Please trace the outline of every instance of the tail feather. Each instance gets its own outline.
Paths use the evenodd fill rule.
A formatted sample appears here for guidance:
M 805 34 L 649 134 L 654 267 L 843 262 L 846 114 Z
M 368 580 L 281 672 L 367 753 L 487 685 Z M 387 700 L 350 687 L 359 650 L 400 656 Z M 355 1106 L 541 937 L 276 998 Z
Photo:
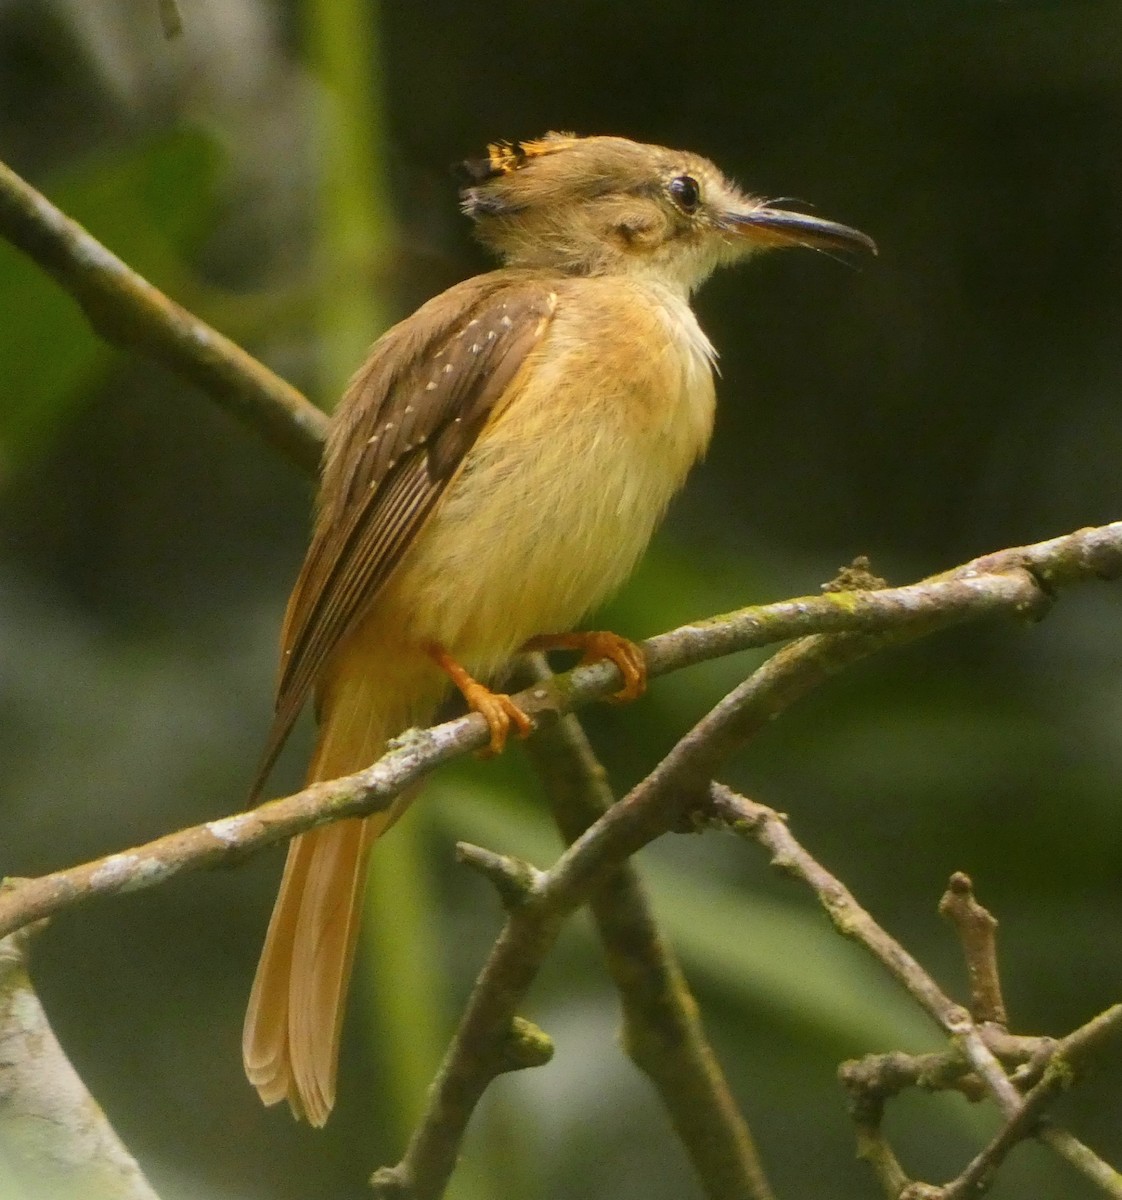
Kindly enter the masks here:
M 295 1111 L 299 1098 L 294 1096 L 288 1057 L 289 978 L 304 881 L 315 852 L 315 839 L 320 830 L 296 837 L 290 844 L 279 893 L 275 903 L 249 1001 L 243 1032 L 243 1062 L 248 1079 L 257 1090 L 264 1104 L 271 1105 L 288 1098 Z
M 340 1038 L 347 991 L 353 967 L 367 861 L 374 842 L 396 821 L 417 793 L 412 789 L 398 797 L 388 810 L 363 819 L 350 819 L 312 830 L 293 839 L 250 996 L 243 1032 L 243 1060 L 247 1077 L 267 1106 L 286 1099 L 295 1115 L 317 1127 L 325 1123 L 334 1104 Z M 388 737 L 411 722 L 386 720 L 373 704 L 368 681 L 325 715 L 308 781 L 333 778 L 366 766 L 380 754 Z

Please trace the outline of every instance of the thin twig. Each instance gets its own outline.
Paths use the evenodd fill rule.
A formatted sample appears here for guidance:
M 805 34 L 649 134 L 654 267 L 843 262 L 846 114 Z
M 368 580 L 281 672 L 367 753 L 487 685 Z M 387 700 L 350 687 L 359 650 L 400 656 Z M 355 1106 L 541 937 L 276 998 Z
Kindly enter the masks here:
M 1114 1200 L 1122 1200 L 1122 1175 L 1113 1167 L 1067 1130 L 1045 1124 L 1037 1132 L 1037 1138 L 1045 1144 L 1096 1187 Z
M 951 875 L 946 891 L 939 904 L 939 913 L 954 924 L 962 946 L 971 992 L 971 1011 L 976 1022 L 1007 1025 L 1007 1016 L 1001 988 L 996 949 L 997 920 L 975 897 L 971 878 L 961 871 Z
M 1035 1133 L 1111 1197 L 1122 1197 L 1122 1177 L 1068 1132 L 1049 1126 L 1037 1127 L 1042 1111 L 1108 1039 L 1122 1035 L 1122 1005 L 1115 1005 L 1062 1040 L 1011 1037 L 998 1023 L 974 1024 L 966 1010 L 945 996 L 923 968 L 871 918 L 842 883 L 823 868 L 793 837 L 782 815 L 715 783 L 711 789 L 711 811 L 734 831 L 761 844 L 771 854 L 773 865 L 810 885 L 836 927 L 875 956 L 952 1038 L 960 1053 L 921 1056 L 883 1055 L 858 1063 L 844 1063 L 839 1075 L 850 1097 L 857 1129 L 859 1155 L 871 1163 L 887 1196 L 960 1200 L 978 1194 L 982 1181 L 988 1178 L 1016 1143 Z M 978 1092 L 963 1074 L 969 1068 L 984 1084 L 1007 1119 L 1001 1130 L 953 1182 L 940 1188 L 909 1182 L 879 1128 L 885 1100 L 906 1086 L 956 1087 L 977 1099 Z M 1031 1064 L 1043 1075 L 1023 1097 L 1000 1062 L 1000 1058 Z
M 328 418 L 296 390 L 245 351 L 167 297 L 64 214 L 4 164 L 0 162 L 0 235 L 36 262 L 78 301 L 92 327 L 108 342 L 150 357 L 197 385 L 307 473 L 316 472 Z
M 723 785 L 713 784 L 710 794 L 711 810 L 736 832 L 760 843 L 771 853 L 773 864 L 811 886 L 837 929 L 873 954 L 908 991 L 961 1051 L 967 1062 L 987 1088 L 1006 1117 L 1012 1117 L 1020 1108 L 1021 1096 L 991 1048 L 986 1043 L 983 1029 L 976 1025 L 967 1010 L 946 996 L 923 967 L 862 908 L 850 891 L 815 860 L 794 838 L 781 814 L 733 792 Z M 875 1154 L 883 1155 L 884 1147 L 878 1145 L 879 1107 L 858 1114 L 866 1153 L 876 1163 Z
M 489 849 L 460 841 L 456 847 L 457 860 L 485 876 L 496 889 L 505 909 L 512 910 L 518 908 L 532 895 L 540 884 L 542 874 L 533 865 L 508 855 L 499 854 Z
M 793 836 L 782 814 L 736 793 L 725 785 L 714 784 L 709 794 L 712 814 L 736 833 L 758 843 L 770 854 L 773 866 L 808 885 L 816 895 L 837 930 L 863 947 L 895 977 L 945 1033 L 958 1034 L 970 1015 L 943 992 L 919 963 L 871 917 L 844 884 L 818 863 Z

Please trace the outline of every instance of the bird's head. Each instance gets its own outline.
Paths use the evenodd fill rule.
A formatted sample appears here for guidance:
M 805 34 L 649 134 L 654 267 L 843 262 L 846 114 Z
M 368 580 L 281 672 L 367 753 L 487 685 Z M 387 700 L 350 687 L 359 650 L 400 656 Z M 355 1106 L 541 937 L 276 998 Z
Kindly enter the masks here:
M 552 133 L 534 141 L 492 144 L 486 158 L 463 163 L 461 173 L 466 182 L 461 194 L 464 211 L 475 220 L 480 239 L 512 266 L 549 268 L 573 274 L 647 274 L 688 293 L 698 286 L 718 267 L 764 249 L 791 246 L 825 249 L 877 251 L 872 239 L 853 228 L 803 213 L 776 208 L 741 192 L 705 157 L 614 137 L 582 137 Z

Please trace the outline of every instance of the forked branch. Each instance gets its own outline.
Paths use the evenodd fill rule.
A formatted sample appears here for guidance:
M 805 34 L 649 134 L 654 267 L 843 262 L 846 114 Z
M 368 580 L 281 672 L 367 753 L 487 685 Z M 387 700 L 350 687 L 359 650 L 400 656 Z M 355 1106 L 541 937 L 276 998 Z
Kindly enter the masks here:
M 1038 579 L 1046 576 L 1050 590 L 1088 580 L 1113 578 L 1122 572 L 1122 521 L 977 559 L 923 583 L 868 592 L 834 592 L 745 609 L 682 627 L 642 643 L 652 678 L 709 659 L 797 637 L 722 701 L 657 767 L 648 793 L 660 797 L 687 795 L 699 804 L 723 762 L 773 717 L 846 666 L 881 649 L 974 618 L 1001 613 L 1017 616 L 1041 611 L 1042 595 Z M 351 776 L 312 785 L 296 794 L 71 868 L 23 881 L 0 896 L 0 936 L 88 899 L 151 887 L 182 871 L 228 864 L 325 822 L 384 810 L 404 787 L 446 761 L 481 747 L 487 740 L 486 721 L 474 714 L 425 730 L 408 731 L 376 764 Z M 598 821 L 596 838 L 613 866 L 673 824 L 679 801 L 636 801 L 632 794 Z M 575 710 L 618 690 L 621 678 L 613 665 L 598 662 L 524 690 L 517 701 L 535 719 Z
M 1122 1034 L 1122 1005 L 1115 1005 L 1063 1039 L 1013 1036 L 991 1018 L 998 988 L 996 960 L 988 948 L 984 953 L 988 978 L 979 998 L 981 1009 L 974 1015 L 945 995 L 923 967 L 864 910 L 850 891 L 797 842 L 782 814 L 716 784 L 711 790 L 711 813 L 716 820 L 766 849 L 774 866 L 812 889 L 838 931 L 861 945 L 913 996 L 949 1039 L 952 1048 L 945 1053 L 913 1056 L 895 1052 L 843 1064 L 839 1076 L 848 1094 L 857 1131 L 859 1153 L 873 1166 L 888 1200 L 962 1200 L 982 1194 L 997 1167 L 1017 1143 L 1034 1136 L 1045 1142 L 1109 1197 L 1122 1198 L 1122 1177 L 1068 1131 L 1042 1123 L 1046 1107 L 1075 1080 L 1108 1041 Z M 977 1101 L 988 1092 L 1005 1118 L 1001 1129 L 952 1182 L 939 1186 L 909 1181 L 883 1133 L 882 1118 L 886 1102 L 909 1086 L 933 1090 L 954 1089 Z M 949 890 L 962 908 L 966 878 L 956 873 Z M 971 894 L 970 912 L 961 920 L 988 926 Z M 975 953 L 976 934 L 967 937 L 967 954 Z

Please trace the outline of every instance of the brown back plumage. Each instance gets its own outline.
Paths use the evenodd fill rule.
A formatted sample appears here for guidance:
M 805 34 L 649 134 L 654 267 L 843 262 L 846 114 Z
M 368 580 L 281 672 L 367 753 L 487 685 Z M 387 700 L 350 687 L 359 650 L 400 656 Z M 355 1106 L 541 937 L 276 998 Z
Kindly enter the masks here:
M 389 332 L 375 346 L 334 417 L 326 452 L 319 510 L 313 541 L 286 611 L 274 722 L 253 790 L 256 795 L 304 703 L 331 680 L 331 703 L 324 703 L 318 742 L 308 776 L 310 782 L 353 772 L 376 759 L 388 738 L 431 714 L 394 697 L 397 689 L 383 678 L 341 676 L 331 665 L 433 512 L 488 420 L 495 418 L 511 384 L 549 324 L 556 298 L 546 286 L 516 270 L 473 279 L 443 294 Z M 387 812 L 314 830 L 293 840 L 250 997 L 243 1034 L 243 1058 L 247 1075 L 267 1105 L 287 1099 L 294 1113 L 322 1126 L 334 1103 L 340 1033 L 357 938 L 365 868 L 372 844 L 407 807 L 415 788 Z
M 325 453 L 320 505 L 312 542 L 288 604 L 281 637 L 281 658 L 273 723 L 250 795 L 255 798 L 333 650 L 357 624 L 419 532 L 549 322 L 556 299 L 542 282 L 518 271 L 497 271 L 448 289 L 382 337 L 352 381 L 334 418 Z

